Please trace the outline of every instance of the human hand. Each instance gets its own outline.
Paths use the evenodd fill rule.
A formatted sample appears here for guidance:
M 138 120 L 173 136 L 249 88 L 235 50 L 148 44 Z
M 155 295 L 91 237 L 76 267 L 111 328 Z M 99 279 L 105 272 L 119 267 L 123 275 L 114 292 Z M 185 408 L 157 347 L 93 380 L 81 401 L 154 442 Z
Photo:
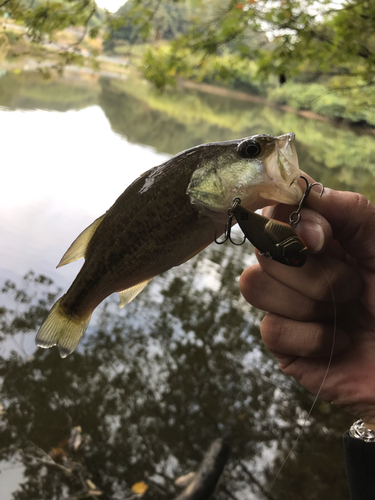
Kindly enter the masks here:
M 362 419 L 367 427 L 375 430 L 375 207 L 360 194 L 326 189 L 322 197 L 312 190 L 307 201 L 308 209 L 303 209 L 301 221 L 296 230 L 312 252 L 303 268 L 291 268 L 259 255 L 259 264 L 247 268 L 240 278 L 240 289 L 246 300 L 253 305 L 268 312 L 261 324 L 261 335 L 266 346 L 275 356 L 282 371 L 293 376 L 300 384 L 314 394 L 318 392 L 326 371 L 334 336 L 334 307 L 337 323 L 332 362 L 320 395 L 323 400 L 333 403 Z M 288 221 L 291 206 L 277 205 L 264 209 L 263 214 L 274 219 Z

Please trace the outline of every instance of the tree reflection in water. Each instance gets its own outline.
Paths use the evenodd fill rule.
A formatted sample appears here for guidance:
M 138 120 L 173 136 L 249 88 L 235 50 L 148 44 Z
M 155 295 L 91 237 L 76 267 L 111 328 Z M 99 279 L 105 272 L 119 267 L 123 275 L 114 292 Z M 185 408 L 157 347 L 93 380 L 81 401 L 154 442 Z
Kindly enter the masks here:
M 174 484 L 176 478 L 195 470 L 212 441 L 221 436 L 230 444 L 232 451 L 215 495 L 216 500 L 263 498 L 280 464 L 290 449 L 312 400 L 311 396 L 282 374 L 262 347 L 258 328 L 260 313 L 251 309 L 239 294 L 237 283 L 240 274 L 252 258 L 249 245 L 239 247 L 211 247 L 184 265 L 156 278 L 140 296 L 120 312 L 115 295 L 106 301 L 78 351 L 62 361 L 56 349 L 38 350 L 29 359 L 20 351 L 0 358 L 2 416 L 0 422 L 0 459 L 9 461 L 16 458 L 24 464 L 24 481 L 13 495 L 16 500 L 92 498 L 100 491 L 105 499 L 126 499 L 132 497 L 131 486 L 143 481 L 149 488 L 142 497 L 158 500 L 174 498 L 180 491 Z M 348 424 L 347 416 L 334 412 L 328 404 L 320 403 L 314 411 L 311 424 L 306 427 L 296 449 L 279 476 L 269 498 L 276 499 L 348 499 L 341 447 L 341 434 Z M 15 305 L 0 308 L 2 340 L 22 334 L 34 335 L 58 293 L 50 279 L 30 273 L 20 284 L 8 282 L 3 286 L 3 298 Z M 67 442 L 74 428 L 82 441 L 75 450 Z

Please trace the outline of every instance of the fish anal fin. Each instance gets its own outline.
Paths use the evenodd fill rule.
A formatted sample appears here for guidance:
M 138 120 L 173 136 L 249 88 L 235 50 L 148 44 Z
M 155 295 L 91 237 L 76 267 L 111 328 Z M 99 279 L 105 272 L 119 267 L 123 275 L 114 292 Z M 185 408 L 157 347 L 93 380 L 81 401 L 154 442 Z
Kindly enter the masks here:
M 69 263 L 76 261 L 85 256 L 86 249 L 90 240 L 95 232 L 97 228 L 104 218 L 106 214 L 105 214 L 98 218 L 79 235 L 70 246 L 65 253 L 57 266 L 57 268 L 61 267 Z
M 145 287 L 151 280 L 152 278 L 148 280 L 146 280 L 138 284 L 119 292 L 118 292 L 120 299 L 120 305 L 119 303 L 120 308 L 124 307 L 127 304 L 133 300 Z

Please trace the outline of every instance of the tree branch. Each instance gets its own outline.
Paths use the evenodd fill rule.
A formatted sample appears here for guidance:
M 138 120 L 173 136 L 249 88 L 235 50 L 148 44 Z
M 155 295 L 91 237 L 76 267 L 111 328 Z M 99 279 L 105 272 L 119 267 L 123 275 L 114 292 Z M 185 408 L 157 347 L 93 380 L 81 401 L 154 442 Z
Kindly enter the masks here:
M 162 2 L 162 0 L 159 0 L 156 4 L 152 12 L 149 20 L 142 24 L 144 25 L 140 26 L 139 27 L 137 31 L 136 29 L 134 34 L 129 41 L 130 45 L 134 45 L 136 41 L 138 41 L 139 34 L 149 21 L 154 18 L 158 11 Z
M 88 24 L 92 17 L 95 13 L 96 11 L 96 7 L 94 7 L 86 19 L 84 25 L 84 30 L 82 35 L 77 41 L 70 45 L 64 50 L 67 50 L 75 46 L 77 46 L 83 41 L 87 34 L 88 26 Z
M 267 500 L 275 500 L 273 496 L 271 496 L 270 492 L 265 489 L 265 488 L 256 478 L 245 466 L 242 462 L 243 461 L 238 461 L 238 463 L 243 472 L 248 476 L 252 483 L 256 485 Z
M 29 459 L 37 461 L 38 463 L 42 465 L 51 466 L 57 468 L 62 471 L 68 475 L 72 475 L 72 470 L 65 467 L 59 464 L 54 461 L 49 457 L 49 459 L 44 459 L 31 455 L 24 453 L 24 456 Z
M 194 477 L 184 490 L 175 500 L 207 500 L 212 497 L 219 479 L 221 475 L 228 458 L 229 452 L 229 445 L 225 443 L 222 439 L 216 439 L 211 445 L 204 457 L 197 472 Z

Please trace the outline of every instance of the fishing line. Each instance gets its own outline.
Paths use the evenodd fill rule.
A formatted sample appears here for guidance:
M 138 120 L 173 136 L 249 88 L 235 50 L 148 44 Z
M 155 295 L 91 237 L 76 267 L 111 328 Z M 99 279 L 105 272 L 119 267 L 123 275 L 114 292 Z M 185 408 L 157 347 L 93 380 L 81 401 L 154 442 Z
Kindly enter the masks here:
M 332 285 L 329 279 L 327 274 L 320 264 L 318 262 L 317 265 L 321 270 L 325 277 L 329 286 L 332 298 L 333 304 L 334 321 L 333 322 L 333 336 L 331 349 L 329 358 L 326 370 L 322 381 L 308 413 L 304 420 L 301 428 L 289 452 L 279 468 L 268 490 L 267 494 L 267 498 L 270 499 L 270 494 L 275 483 L 283 468 L 295 449 L 302 434 L 310 417 L 313 410 L 322 391 L 324 385 L 327 378 L 328 374 L 332 361 L 336 336 L 337 322 L 337 315 L 336 302 Z

